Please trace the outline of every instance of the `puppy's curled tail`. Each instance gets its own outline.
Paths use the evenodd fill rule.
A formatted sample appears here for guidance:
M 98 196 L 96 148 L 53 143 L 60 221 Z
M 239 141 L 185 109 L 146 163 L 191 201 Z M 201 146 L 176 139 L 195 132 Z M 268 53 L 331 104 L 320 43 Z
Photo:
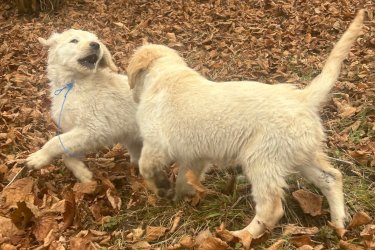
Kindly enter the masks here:
M 352 45 L 360 34 L 363 21 L 364 17 L 364 11 L 362 8 L 357 14 L 355 18 L 341 38 L 336 44 L 330 54 L 320 74 L 312 80 L 312 81 L 303 91 L 304 96 L 303 97 L 305 102 L 307 102 L 312 106 L 318 108 L 326 99 L 330 91 L 337 79 L 339 75 L 341 67 L 342 62 L 348 54 Z

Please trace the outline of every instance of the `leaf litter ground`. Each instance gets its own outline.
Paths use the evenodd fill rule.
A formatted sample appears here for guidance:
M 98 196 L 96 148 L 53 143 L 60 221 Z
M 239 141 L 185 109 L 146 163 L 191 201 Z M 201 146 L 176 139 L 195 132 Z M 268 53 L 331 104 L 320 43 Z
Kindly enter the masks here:
M 320 112 L 327 131 L 327 150 L 333 162 L 344 174 L 344 188 L 348 214 L 353 218 L 343 240 L 339 239 L 327 222 L 329 218 L 327 201 L 322 200 L 318 190 L 297 177 L 290 177 L 285 206 L 286 214 L 272 233 L 251 243 L 255 249 L 322 249 L 333 248 L 353 249 L 374 248 L 375 186 L 375 115 L 374 107 L 375 91 L 375 7 L 372 1 L 345 0 L 338 2 L 317 0 L 313 1 L 144 1 L 67 0 L 58 12 L 27 16 L 18 14 L 10 0 L 0 2 L 0 226 L 0 245 L 2 249 L 30 248 L 45 249 L 140 249 L 156 248 L 241 249 L 243 245 L 225 231 L 239 229 L 248 224 L 254 213 L 254 204 L 250 197 L 251 187 L 241 175 L 235 177 L 235 171 L 218 170 L 209 172 L 202 186 L 192 181 L 201 195 L 189 202 L 174 204 L 157 198 L 147 190 L 136 169 L 130 165 L 125 151 L 118 145 L 90 155 L 86 163 L 95 174 L 95 181 L 80 185 L 59 159 L 43 170 L 33 172 L 23 171 L 10 186 L 6 186 L 22 168 L 26 157 L 38 149 L 57 132 L 49 113 L 50 102 L 46 72 L 46 52 L 37 41 L 36 37 L 47 37 L 54 31 L 61 31 L 71 28 L 82 29 L 94 32 L 108 45 L 118 66 L 125 70 L 131 52 L 145 41 L 166 44 L 178 50 L 191 66 L 212 80 L 256 80 L 271 84 L 278 82 L 289 82 L 304 86 L 318 73 L 334 43 L 344 31 L 358 9 L 365 7 L 368 11 L 363 35 L 358 39 L 343 67 L 339 80 L 332 91 L 332 98 Z M 305 199 L 315 201 L 311 206 Z

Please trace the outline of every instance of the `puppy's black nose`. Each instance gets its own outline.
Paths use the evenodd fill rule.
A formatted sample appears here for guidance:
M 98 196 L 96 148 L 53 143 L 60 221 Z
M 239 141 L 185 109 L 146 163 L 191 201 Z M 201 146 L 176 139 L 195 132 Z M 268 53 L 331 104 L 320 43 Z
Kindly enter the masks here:
M 99 43 L 95 42 L 90 42 L 90 47 L 95 50 L 98 50 L 100 47 Z

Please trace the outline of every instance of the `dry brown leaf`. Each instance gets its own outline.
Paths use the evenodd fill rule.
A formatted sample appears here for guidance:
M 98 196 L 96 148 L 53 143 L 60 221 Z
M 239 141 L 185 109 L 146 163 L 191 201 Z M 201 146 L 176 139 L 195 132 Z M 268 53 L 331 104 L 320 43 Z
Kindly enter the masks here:
M 340 100 L 335 98 L 333 98 L 333 101 L 336 106 L 338 109 L 338 115 L 343 118 L 347 118 L 352 116 L 356 111 L 357 109 L 354 107 L 353 107 L 348 103 L 344 101 L 340 102 Z
M 33 230 L 33 233 L 36 239 L 41 242 L 44 242 L 44 240 L 50 232 L 52 230 L 58 230 L 58 224 L 54 215 L 46 215 L 36 219 L 35 226 Z
M 7 243 L 1 244 L 0 242 L 1 246 L 0 244 L 0 250 L 17 250 L 17 247 L 13 245 Z
M 0 231 L 0 237 L 2 234 L 2 237 L 13 237 L 16 235 L 22 234 L 23 232 L 23 231 L 18 229 L 12 222 L 11 219 L 4 217 L 0 216 L 0 226 L 1 224 Z
M 364 248 L 355 244 L 347 242 L 347 241 L 340 240 L 339 244 L 340 248 L 340 249 L 347 250 L 363 250 Z
M 368 248 L 366 249 L 375 249 L 375 225 L 367 225 L 362 231 L 360 234 L 360 235 L 363 239 L 366 247 Z
M 320 230 L 316 227 L 303 227 L 297 226 L 293 224 L 287 224 L 283 229 L 283 235 L 313 235 L 318 233 L 319 231 Z
M 226 242 L 232 242 L 236 237 L 229 231 L 225 229 L 224 223 L 220 223 L 222 224 L 217 228 L 216 229 L 216 233 L 220 238 Z
M 311 239 L 309 235 L 301 235 L 292 237 L 289 239 L 289 243 L 290 243 L 297 247 L 301 247 L 305 245 L 311 245 L 313 244 Z
M 244 248 L 245 249 L 250 249 L 251 244 L 253 239 L 253 236 L 246 230 L 241 230 L 243 231 L 232 232 L 232 234 L 238 238 L 242 244 Z M 257 238 L 264 236 L 262 235 Z
M 24 229 L 28 226 L 32 219 L 33 219 L 34 215 L 31 210 L 27 207 L 25 202 L 17 202 L 17 209 L 12 212 L 10 216 L 11 216 L 12 222 L 20 229 Z
M 183 235 L 180 240 L 179 243 L 180 243 L 182 247 L 188 248 L 192 248 L 195 244 L 195 242 L 192 236 L 188 235 Z
M 55 250 L 65 250 L 64 244 L 62 242 L 58 241 L 53 241 L 52 243 L 51 241 L 50 248 L 48 249 Z
M 75 197 L 74 193 L 72 191 L 68 191 L 64 193 L 65 206 L 63 216 L 63 221 L 64 223 L 61 230 L 64 231 L 70 226 L 73 224 L 76 212 L 76 208 Z
M 192 170 L 189 169 L 186 173 L 186 177 L 187 183 L 193 187 L 198 193 L 206 193 L 207 190 L 206 189 L 201 183 L 198 177 L 196 176 L 195 175 Z
M 266 249 L 269 250 L 277 250 L 281 248 L 282 248 L 282 247 L 285 243 L 286 241 L 282 239 L 280 239 L 278 240 L 271 245 L 271 246 Z
M 350 223 L 347 228 L 353 228 L 370 223 L 372 220 L 372 219 L 367 213 L 363 212 L 356 212 L 358 213 L 354 214 L 352 219 Z
M 170 229 L 170 233 L 171 233 L 175 232 L 178 226 L 181 219 L 181 218 L 183 211 L 181 210 L 179 210 L 174 217 L 174 219 L 172 225 Z
M 160 227 L 151 226 L 147 226 L 146 229 L 146 239 L 147 241 L 151 241 L 159 239 L 159 238 L 164 236 L 168 230 L 168 228 L 160 226 Z
M 76 183 L 73 188 L 73 191 L 78 193 L 87 194 L 91 194 L 95 192 L 97 186 L 97 182 L 95 181 L 89 181 L 91 182 L 80 183 Z
M 313 216 L 321 215 L 322 211 L 322 207 L 323 197 L 319 195 L 312 193 L 312 192 L 300 189 L 292 193 L 293 196 L 297 201 L 302 209 L 304 213 L 309 214 Z
M 324 245 L 321 244 L 316 246 L 312 249 L 316 250 L 320 250 L 324 249 Z
M 73 237 L 71 238 L 70 239 L 70 249 L 81 250 L 91 250 L 91 244 L 90 240 L 87 239 L 82 237 Z
M 198 244 L 196 249 L 199 250 L 228 250 L 232 249 L 227 243 L 218 238 L 214 237 L 211 235 L 201 240 L 199 244 L 197 243 Z
M 151 194 L 147 196 L 147 203 L 150 204 L 150 205 L 155 207 L 158 200 L 157 196 L 153 194 Z
M 137 228 L 132 230 L 132 233 L 129 234 L 132 234 L 128 237 L 132 237 L 130 238 L 134 241 L 138 241 L 141 238 L 144 233 L 144 230 L 140 227 Z
M 118 193 L 110 189 L 107 189 L 106 194 L 107 198 L 114 209 L 119 210 L 121 209 L 122 202 L 120 197 L 116 194 Z
M 146 249 L 148 250 L 151 249 L 151 245 L 146 241 L 140 241 L 135 243 L 130 247 L 135 250 Z
M 314 250 L 314 247 L 313 247 L 309 245 L 304 245 L 302 246 L 297 248 L 297 250 Z
M 16 208 L 17 206 L 17 202 L 21 202 L 24 201 L 32 203 L 34 203 L 34 195 L 32 194 L 32 190 L 34 185 L 34 181 L 32 177 L 28 177 L 21 179 L 17 180 L 7 187 L 0 193 L 0 200 L 2 201 L 0 205 L 0 210 L 8 211 L 11 208 Z
M 206 196 L 207 190 L 201 183 L 198 177 L 196 177 L 192 170 L 189 169 L 186 173 L 186 177 L 187 183 L 193 187 L 196 191 L 196 195 L 192 198 L 192 202 L 191 202 L 193 206 L 196 206 L 199 202 L 201 200 Z

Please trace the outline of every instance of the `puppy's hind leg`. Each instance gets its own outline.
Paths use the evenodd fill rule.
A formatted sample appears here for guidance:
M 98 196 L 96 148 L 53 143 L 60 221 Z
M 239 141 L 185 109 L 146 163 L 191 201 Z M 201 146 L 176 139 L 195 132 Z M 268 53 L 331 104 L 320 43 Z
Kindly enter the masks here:
M 149 144 L 145 142 L 142 149 L 141 156 L 139 162 L 139 169 L 141 174 L 145 179 L 147 184 L 151 190 L 155 192 L 158 196 L 167 198 L 172 199 L 174 195 L 174 189 L 165 171 L 166 168 L 171 161 L 168 156 L 155 145 L 155 148 Z
M 318 187 L 321 191 L 326 197 L 328 201 L 330 209 L 331 219 L 334 226 L 338 228 L 344 228 L 344 222 L 346 217 L 345 212 L 343 191 L 342 174 L 336 169 L 327 161 L 324 153 L 317 153 L 314 158 L 308 166 L 303 166 L 299 167 L 301 175 Z
M 92 172 L 88 169 L 82 161 L 76 158 L 65 155 L 63 156 L 63 160 L 67 168 L 72 171 L 73 175 L 80 181 L 83 182 L 87 182 L 91 181 L 93 176 Z
M 252 185 L 252 195 L 256 205 L 256 212 L 255 216 L 249 225 L 245 228 L 241 230 L 233 232 L 233 234 L 240 237 L 244 230 L 246 230 L 251 234 L 253 238 L 258 238 L 268 230 L 271 230 L 277 223 L 284 213 L 282 202 L 284 193 L 283 189 L 286 185 L 283 175 L 280 171 L 281 167 L 263 160 L 264 161 L 253 162 L 243 165 L 244 173 L 250 181 Z

